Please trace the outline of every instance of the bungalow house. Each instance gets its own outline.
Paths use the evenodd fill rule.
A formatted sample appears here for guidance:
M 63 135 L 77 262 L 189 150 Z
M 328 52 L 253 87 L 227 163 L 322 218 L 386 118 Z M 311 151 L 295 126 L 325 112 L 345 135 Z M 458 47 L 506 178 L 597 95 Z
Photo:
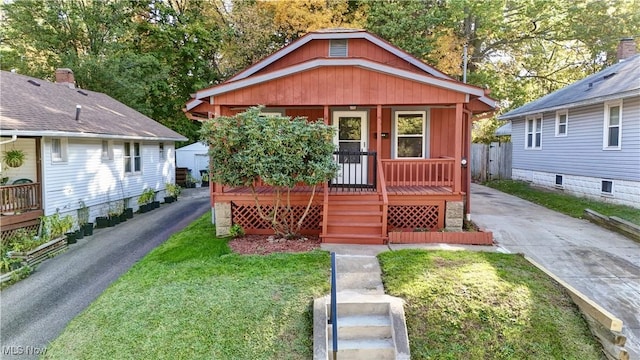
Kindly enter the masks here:
M 624 39 L 619 46 L 619 62 L 605 69 L 523 106 L 503 114 L 499 119 L 510 120 L 512 125 L 511 138 L 513 145 L 512 177 L 545 187 L 554 188 L 581 196 L 640 208 L 640 55 L 635 55 L 636 47 L 634 39 Z
M 387 240 L 389 231 L 420 228 L 425 230 L 462 229 L 465 205 L 468 212 L 470 178 L 468 164 L 472 115 L 494 111 L 496 102 L 486 96 L 485 90 L 455 80 L 369 32 L 349 29 L 331 29 L 310 33 L 242 71 L 221 84 L 200 90 L 186 105 L 185 112 L 189 118 L 200 121 L 215 121 L 215 117 L 232 115 L 259 104 L 265 106 L 264 113 L 306 117 L 313 120 L 320 119 L 336 128 L 334 141 L 339 151 L 334 156 L 340 169 L 339 176 L 323 186 L 323 191 L 315 196 L 311 211 L 304 224 L 304 232 L 320 234 L 323 242 L 381 244 Z M 225 234 L 232 223 L 241 225 L 248 233 L 270 233 L 269 224 L 258 217 L 253 199 L 248 189 L 211 184 L 211 198 L 218 234 Z M 310 194 L 301 186 L 294 211 L 301 213 Z M 259 187 L 262 199 L 268 201 L 274 196 L 268 187 Z
M 70 69 L 57 69 L 56 83 L 5 71 L 0 72 L 0 90 L 2 97 L 0 108 L 0 154 L 13 150 L 21 150 L 25 154 L 24 163 L 18 167 L 10 167 L 3 163 L 1 169 L 3 182 L 0 188 L 2 212 L 0 223 L 4 239 L 15 228 L 37 228 L 39 216 L 56 213 L 76 215 L 81 200 L 89 209 L 91 222 L 96 216 L 106 216 L 109 211 L 119 207 L 137 208 L 136 199 L 146 187 L 163 192 L 166 183 L 173 182 L 175 164 L 174 159 L 174 141 L 185 141 L 186 138 L 104 94 L 76 88 L 73 73 Z

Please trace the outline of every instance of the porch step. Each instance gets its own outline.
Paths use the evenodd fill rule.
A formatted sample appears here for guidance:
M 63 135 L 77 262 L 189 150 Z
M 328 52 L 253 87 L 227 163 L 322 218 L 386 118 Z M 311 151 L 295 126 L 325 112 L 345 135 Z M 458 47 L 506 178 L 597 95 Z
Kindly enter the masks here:
M 328 234 L 347 234 L 356 235 L 360 234 L 364 235 L 366 234 L 374 236 L 381 236 L 382 224 L 378 223 L 360 224 L 341 223 L 339 224 L 333 223 L 329 223 L 327 227 Z
M 331 234 L 321 235 L 322 241 L 328 243 L 351 244 L 381 245 L 385 243 L 388 238 L 380 235 L 368 234 L 345 234 L 329 233 Z

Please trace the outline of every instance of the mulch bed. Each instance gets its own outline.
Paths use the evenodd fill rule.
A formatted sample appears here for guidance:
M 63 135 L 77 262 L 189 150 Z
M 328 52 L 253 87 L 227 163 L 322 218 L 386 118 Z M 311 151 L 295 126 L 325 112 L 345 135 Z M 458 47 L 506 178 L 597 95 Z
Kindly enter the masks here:
M 280 239 L 272 235 L 245 235 L 245 236 L 231 240 L 228 244 L 233 251 L 240 254 L 247 255 L 252 254 L 263 255 L 280 252 L 287 253 L 307 252 L 319 248 L 321 243 L 319 237 L 315 236 L 307 236 L 306 238 L 294 240 Z

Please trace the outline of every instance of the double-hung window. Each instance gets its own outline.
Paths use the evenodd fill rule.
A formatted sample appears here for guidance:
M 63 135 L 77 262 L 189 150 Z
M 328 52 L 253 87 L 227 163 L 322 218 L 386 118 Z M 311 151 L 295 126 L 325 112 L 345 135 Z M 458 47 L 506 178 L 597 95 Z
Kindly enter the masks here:
M 101 149 L 102 147 L 101 156 L 101 160 L 104 162 L 113 160 L 113 142 L 109 140 L 102 140 L 102 142 Z
M 51 161 L 54 163 L 63 163 L 67 161 L 67 138 L 51 138 Z
M 556 137 L 560 137 L 567 136 L 568 128 L 568 112 L 567 110 L 563 110 L 561 111 L 557 111 L 556 114 L 556 118 L 555 135 Z
M 125 173 L 139 173 L 141 170 L 141 148 L 139 142 L 124 142 L 124 169 Z
M 604 150 L 621 150 L 621 137 L 622 115 L 622 101 L 616 101 L 605 103 L 604 124 L 603 147 Z
M 526 119 L 525 128 L 526 133 L 525 144 L 525 149 L 541 149 L 542 131 L 542 116 L 538 115 Z
M 396 111 L 395 116 L 395 150 L 396 158 L 425 158 L 425 153 L 427 138 L 427 120 L 425 111 Z

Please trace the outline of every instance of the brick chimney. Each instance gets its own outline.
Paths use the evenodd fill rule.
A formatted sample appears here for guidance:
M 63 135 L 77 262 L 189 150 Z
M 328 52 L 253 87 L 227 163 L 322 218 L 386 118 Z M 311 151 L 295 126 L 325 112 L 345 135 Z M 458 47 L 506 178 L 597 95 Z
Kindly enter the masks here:
M 65 85 L 69 87 L 70 88 L 75 88 L 75 80 L 74 75 L 72 70 L 68 68 L 58 68 L 55 73 L 56 79 L 56 83 Z
M 633 37 L 629 37 L 621 39 L 618 45 L 617 52 L 617 61 L 621 61 L 635 55 L 637 52 L 636 47 L 636 43 Z

